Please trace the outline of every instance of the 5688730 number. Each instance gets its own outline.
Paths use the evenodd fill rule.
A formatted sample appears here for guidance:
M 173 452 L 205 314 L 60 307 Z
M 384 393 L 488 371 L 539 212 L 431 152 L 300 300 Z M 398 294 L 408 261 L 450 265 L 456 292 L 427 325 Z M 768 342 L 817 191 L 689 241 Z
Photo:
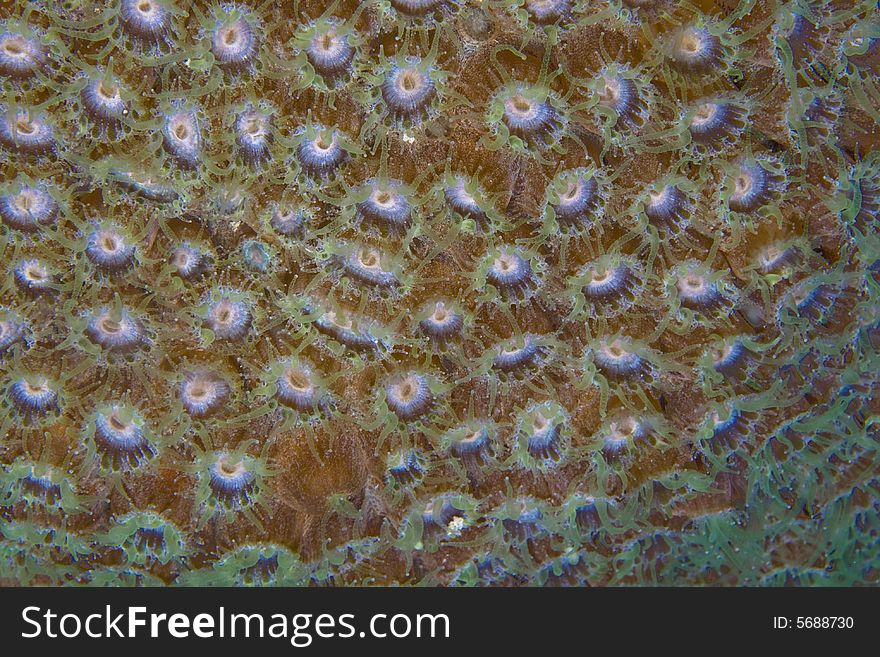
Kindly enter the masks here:
M 854 624 L 853 617 L 835 617 L 797 617 L 795 623 L 795 627 L 799 629 L 851 629 Z

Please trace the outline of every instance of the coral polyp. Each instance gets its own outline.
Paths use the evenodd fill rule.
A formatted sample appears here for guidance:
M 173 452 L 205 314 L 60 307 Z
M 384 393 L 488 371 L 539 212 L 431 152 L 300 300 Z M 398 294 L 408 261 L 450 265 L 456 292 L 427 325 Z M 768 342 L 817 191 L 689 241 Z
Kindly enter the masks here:
M 164 119 L 163 134 L 165 150 L 182 166 L 193 168 L 199 164 L 202 151 L 202 139 L 199 122 L 195 111 L 191 109 L 181 108 L 172 108 L 170 113 Z
M 196 370 L 186 374 L 179 385 L 179 398 L 184 410 L 192 416 L 198 418 L 205 417 L 217 412 L 227 399 L 230 393 L 229 384 L 217 372 L 202 370 Z
M 424 468 L 420 462 L 419 454 L 414 451 L 410 450 L 397 453 L 393 453 L 389 456 L 388 463 L 388 473 L 390 478 L 400 485 L 412 485 L 424 476 Z
M 357 205 L 357 211 L 360 218 L 366 223 L 391 232 L 400 232 L 406 229 L 411 220 L 412 204 L 405 194 L 400 181 L 390 180 L 371 179 L 365 187 L 366 198 Z
M 338 130 L 315 124 L 304 128 L 300 131 L 299 142 L 296 150 L 297 158 L 304 172 L 309 175 L 322 177 L 330 175 L 349 158 L 349 153 Z
M 425 17 L 430 16 L 444 8 L 444 6 L 449 4 L 451 0 L 390 0 L 390 5 L 396 10 L 405 16 L 410 17 Z
M 88 81 L 80 93 L 80 99 L 85 112 L 94 123 L 104 130 L 111 128 L 117 128 L 130 111 L 128 102 L 123 98 L 121 89 L 118 82 L 107 76 L 99 76 Z
M 538 404 L 532 404 L 521 413 L 517 422 L 517 446 L 520 461 L 524 466 L 544 468 L 553 466 L 563 459 L 568 445 L 568 414 L 559 404 L 552 402 L 545 402 Z
M 284 405 L 303 413 L 313 413 L 321 402 L 325 393 L 320 376 L 308 364 L 291 361 L 282 361 L 277 368 L 272 369 L 277 399 Z
M 156 455 L 157 449 L 143 418 L 136 409 L 124 404 L 110 404 L 97 410 L 86 431 L 87 439 L 90 443 L 90 448 L 108 471 L 135 469 Z
M 520 149 L 524 149 L 529 146 L 539 149 L 545 149 L 557 143 L 563 131 L 564 119 L 560 106 L 561 102 L 547 90 L 520 82 L 509 84 L 498 91 L 490 106 L 488 118 L 490 127 L 505 141 L 511 138 L 515 139 L 511 144 Z
M 643 127 L 650 118 L 651 89 L 638 76 L 638 72 L 617 64 L 605 67 L 588 85 L 594 95 L 598 113 L 606 122 L 609 127 L 619 130 L 636 131 Z
M 541 357 L 542 348 L 534 336 L 527 334 L 518 339 L 514 339 L 495 345 L 492 367 L 504 372 L 513 372 L 537 363 Z
M 230 522 L 240 513 L 256 524 L 260 522 L 255 512 L 259 509 L 267 481 L 273 473 L 262 457 L 250 454 L 247 450 L 249 445 L 246 441 L 235 450 L 223 449 L 196 453 L 195 461 L 189 466 L 197 477 L 194 513 L 202 525 L 213 519 Z
M 305 230 L 308 217 L 307 212 L 303 209 L 287 204 L 280 203 L 275 205 L 271 209 L 270 215 L 268 223 L 272 230 L 278 234 L 285 237 L 301 237 Z
M 444 443 L 449 453 L 466 463 L 479 464 L 487 463 L 492 453 L 493 435 L 495 431 L 491 424 L 482 422 L 472 422 L 449 430 L 444 436 Z
M 256 57 L 259 47 L 259 37 L 253 18 L 234 5 L 224 5 L 216 10 L 216 23 L 210 31 L 211 51 L 220 66 L 229 69 L 239 69 L 248 66 Z
M 651 364 L 641 356 L 630 339 L 617 337 L 612 340 L 601 339 L 592 352 L 592 358 L 600 372 L 610 380 L 626 381 L 639 379 L 647 374 L 651 369 Z
M 413 372 L 395 378 L 388 383 L 385 389 L 385 400 L 390 410 L 402 420 L 412 420 L 418 418 L 427 413 L 433 402 L 433 398 L 428 381 L 421 375 Z
M 27 335 L 27 325 L 19 318 L 4 309 L 0 308 L 0 354 L 9 350 L 15 345 L 24 341 Z
M 687 193 L 678 185 L 673 182 L 662 182 L 654 185 L 646 194 L 643 207 L 650 224 L 663 231 L 674 234 L 680 232 L 688 225 L 692 212 L 692 205 Z
M 562 227 L 580 227 L 589 228 L 599 217 L 603 201 L 596 173 L 588 169 L 576 169 L 569 171 L 562 172 L 556 176 L 548 187 L 548 205 L 552 210 L 555 218 Z
M 9 31 L 4 31 L 0 36 L 0 74 L 15 78 L 27 78 L 33 76 L 45 62 L 46 54 L 42 45 L 38 39 L 31 35 Z
M 721 99 L 708 99 L 696 105 L 689 113 L 686 122 L 691 138 L 696 145 L 704 148 L 719 149 L 738 136 L 746 128 L 747 110 L 740 105 Z
M 118 273 L 129 269 L 133 264 L 136 250 L 129 237 L 114 225 L 99 225 L 94 226 L 88 235 L 85 250 L 86 256 L 98 270 L 110 273 Z
M 675 67 L 681 71 L 690 74 L 702 74 L 707 73 L 720 66 L 724 60 L 724 50 L 720 38 L 706 26 L 696 25 L 686 25 L 675 31 L 669 39 L 668 48 L 668 56 Z
M 125 352 L 135 349 L 144 342 L 145 338 L 140 322 L 125 309 L 103 308 L 89 314 L 85 330 L 86 336 L 95 344 L 108 351 L 117 352 Z
M 173 15 L 165 4 L 165 0 L 120 0 L 119 7 L 119 17 L 123 30 L 142 45 L 149 45 L 155 47 L 161 44 L 170 44 L 173 38 L 171 34 Z
M 385 77 L 381 89 L 381 95 L 391 114 L 400 118 L 408 118 L 412 120 L 425 111 L 432 97 L 436 93 L 434 83 L 427 71 L 422 70 L 419 60 L 410 60 L 397 65 L 391 69 Z
M 7 226 L 25 232 L 34 232 L 54 221 L 58 210 L 58 206 L 55 200 L 48 192 L 43 189 L 22 184 L 17 189 L 11 190 L 0 199 L 0 217 Z
M 724 292 L 713 273 L 698 263 L 688 262 L 683 264 L 674 272 L 671 280 L 672 292 L 678 298 L 678 302 L 684 307 L 693 310 L 701 310 L 706 311 L 713 310 L 724 304 Z
M 560 22 L 571 17 L 572 3 L 570 0 L 525 0 L 524 9 L 528 14 L 531 21 L 538 25 L 548 25 Z
M 189 243 L 183 243 L 173 250 L 170 257 L 170 262 L 180 277 L 186 279 L 194 279 L 207 272 L 210 267 L 210 256 L 202 251 L 196 246 Z
M 610 254 L 598 258 L 584 265 L 571 282 L 577 296 L 582 299 L 583 307 L 591 316 L 611 316 L 630 307 L 639 299 L 643 284 L 641 267 L 634 258 Z
M 451 176 L 444 186 L 444 197 L 446 202 L 452 210 L 464 218 L 472 220 L 481 227 L 486 227 L 488 220 L 487 207 L 488 201 L 483 198 L 484 194 L 478 185 L 464 177 L 464 176 Z
M 491 286 L 485 296 L 496 303 L 518 304 L 531 298 L 540 286 L 541 281 L 540 276 L 545 265 L 539 258 L 512 246 L 506 245 L 495 249 L 486 256 L 475 274 L 478 286 L 481 290 L 484 286 Z
M 269 148 L 273 139 L 271 127 L 271 115 L 257 108 L 247 107 L 235 119 L 236 142 L 244 159 L 249 162 L 256 162 L 269 156 Z
M 397 287 L 400 283 L 398 276 L 392 268 L 384 254 L 375 248 L 363 245 L 342 245 L 339 259 L 342 270 L 350 277 L 362 283 L 377 287 L 390 289 Z
M 211 297 L 206 304 L 203 317 L 205 325 L 212 331 L 214 337 L 220 340 L 240 340 L 246 335 L 252 324 L 252 315 L 248 297 L 234 290 L 219 289 L 212 292 Z
M 329 19 L 306 27 L 301 38 L 308 61 L 314 69 L 316 73 L 322 77 L 326 83 L 335 84 L 342 80 L 348 74 L 356 53 L 352 40 L 351 30 L 345 28 L 341 21 L 334 19 Z
M 749 365 L 750 357 L 750 350 L 741 339 L 731 338 L 713 346 L 709 351 L 710 364 L 713 370 L 728 379 L 734 379 L 740 377 Z
M 40 416 L 59 409 L 59 394 L 55 384 L 45 377 L 38 375 L 26 375 L 9 382 L 6 391 L 6 396 L 10 404 L 21 414 L 25 416 Z
M 783 176 L 771 165 L 759 161 L 741 163 L 732 171 L 728 184 L 730 190 L 728 200 L 728 205 L 732 211 L 743 213 L 755 212 L 770 202 L 781 193 L 783 186 Z
M 0 585 L 441 586 L 650 586 L 878 585 L 880 380 L 880 36 L 876 0 L 334 0 L 3 0 L 0 24 Z
M 436 301 L 426 307 L 423 318 L 419 320 L 419 327 L 422 333 L 437 342 L 442 342 L 459 335 L 463 327 L 463 318 L 453 307 L 449 307 L 445 301 Z
M 16 284 L 22 289 L 33 294 L 50 291 L 54 284 L 52 274 L 49 268 L 43 263 L 35 259 L 28 259 L 17 262 L 13 268 L 13 274 Z
M 29 109 L 20 109 L 13 111 L 4 107 L 2 111 L 3 117 L 0 121 L 0 143 L 12 152 L 24 155 L 43 156 L 53 151 L 56 145 L 54 128 L 43 115 Z

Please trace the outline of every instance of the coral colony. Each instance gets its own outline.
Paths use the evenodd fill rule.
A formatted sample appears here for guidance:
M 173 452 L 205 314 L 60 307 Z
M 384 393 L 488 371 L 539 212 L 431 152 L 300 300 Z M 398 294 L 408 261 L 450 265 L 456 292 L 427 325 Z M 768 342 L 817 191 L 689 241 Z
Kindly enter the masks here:
M 876 0 L 238 0 L 1 0 L 0 10 L 0 364 L 0 585 L 757 585 L 876 584 L 880 579 L 880 233 L 880 14 Z

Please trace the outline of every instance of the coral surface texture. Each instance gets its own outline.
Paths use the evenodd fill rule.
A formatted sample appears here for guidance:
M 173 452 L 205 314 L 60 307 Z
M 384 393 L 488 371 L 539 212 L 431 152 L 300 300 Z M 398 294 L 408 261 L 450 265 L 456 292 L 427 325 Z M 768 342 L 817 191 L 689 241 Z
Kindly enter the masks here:
M 0 586 L 114 585 L 755 586 L 877 585 L 880 577 L 880 10 L 873 0 L 0 0 Z

